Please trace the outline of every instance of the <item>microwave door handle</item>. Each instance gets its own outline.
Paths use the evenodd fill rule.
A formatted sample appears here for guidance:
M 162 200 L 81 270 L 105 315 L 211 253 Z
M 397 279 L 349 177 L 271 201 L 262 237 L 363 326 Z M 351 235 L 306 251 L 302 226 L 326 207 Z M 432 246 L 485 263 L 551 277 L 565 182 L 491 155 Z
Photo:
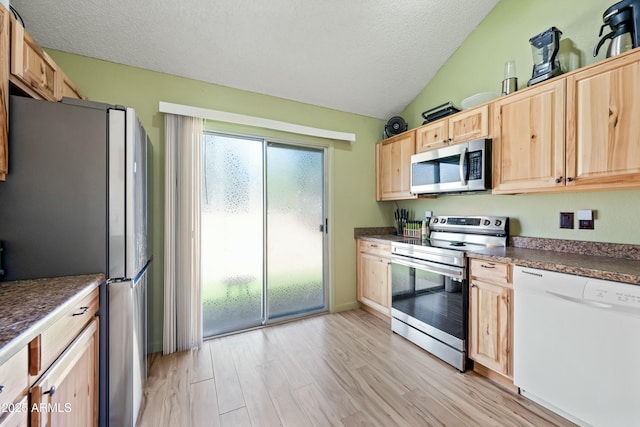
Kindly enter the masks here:
M 462 186 L 466 186 L 467 184 L 467 178 L 465 172 L 465 166 L 467 159 L 468 147 L 465 146 L 460 156 L 459 168 L 460 180 Z

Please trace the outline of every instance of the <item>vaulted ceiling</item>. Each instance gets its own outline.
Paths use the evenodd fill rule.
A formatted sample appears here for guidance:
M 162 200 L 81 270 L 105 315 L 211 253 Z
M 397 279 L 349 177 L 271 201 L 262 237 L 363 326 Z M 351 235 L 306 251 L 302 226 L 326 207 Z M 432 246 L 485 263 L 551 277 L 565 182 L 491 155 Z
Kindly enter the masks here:
M 27 29 L 42 46 L 100 59 L 292 100 L 382 119 L 398 114 L 421 91 L 442 65 L 499 1 L 497 0 L 245 0 L 11 0 L 11 4 L 21 16 Z

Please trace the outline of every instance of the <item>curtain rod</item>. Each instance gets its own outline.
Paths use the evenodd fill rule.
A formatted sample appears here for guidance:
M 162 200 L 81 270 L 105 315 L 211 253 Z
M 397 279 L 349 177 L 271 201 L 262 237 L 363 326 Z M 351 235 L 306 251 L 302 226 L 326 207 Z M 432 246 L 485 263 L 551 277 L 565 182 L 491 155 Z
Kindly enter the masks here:
M 352 144 L 356 142 L 356 137 L 354 133 L 341 132 L 300 125 L 269 119 L 203 108 L 170 103 L 160 101 L 159 106 L 159 112 L 194 117 L 217 121 L 269 129 L 335 140 L 346 141 Z

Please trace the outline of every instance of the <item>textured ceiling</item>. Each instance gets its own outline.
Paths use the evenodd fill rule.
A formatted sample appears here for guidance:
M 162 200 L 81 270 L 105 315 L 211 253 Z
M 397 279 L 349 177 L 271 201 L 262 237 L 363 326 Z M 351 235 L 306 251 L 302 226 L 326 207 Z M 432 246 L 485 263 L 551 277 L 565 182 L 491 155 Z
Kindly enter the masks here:
M 496 4 L 499 0 L 306 0 L 32 0 L 11 0 L 11 5 L 21 14 L 27 29 L 42 46 L 115 62 L 377 118 L 386 119 L 400 112 L 420 92 L 441 66 Z

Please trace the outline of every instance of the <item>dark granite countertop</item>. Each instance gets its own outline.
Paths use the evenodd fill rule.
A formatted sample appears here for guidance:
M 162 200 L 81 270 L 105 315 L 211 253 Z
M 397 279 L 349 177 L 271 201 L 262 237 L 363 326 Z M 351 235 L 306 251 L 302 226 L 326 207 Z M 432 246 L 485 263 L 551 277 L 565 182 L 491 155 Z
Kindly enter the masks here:
M 541 269 L 582 276 L 631 284 L 640 285 L 640 261 L 629 259 L 606 256 L 587 255 L 549 250 L 544 250 L 513 247 L 491 249 L 488 253 L 469 253 L 469 257 L 510 263 L 521 266 Z
M 595 242 L 589 242 L 521 237 L 513 237 L 509 239 L 512 245 L 505 248 L 492 248 L 484 249 L 480 252 L 468 251 L 468 257 L 493 261 L 509 263 L 522 266 L 626 283 L 640 285 L 640 247 L 636 245 L 630 245 Z M 357 233 L 355 237 L 384 244 L 415 240 L 391 234 L 383 235 L 369 235 L 365 233 Z
M 105 276 L 100 274 L 4 282 L 0 282 L 0 365 L 4 362 L 63 315 L 72 305 L 89 294 L 105 280 Z

